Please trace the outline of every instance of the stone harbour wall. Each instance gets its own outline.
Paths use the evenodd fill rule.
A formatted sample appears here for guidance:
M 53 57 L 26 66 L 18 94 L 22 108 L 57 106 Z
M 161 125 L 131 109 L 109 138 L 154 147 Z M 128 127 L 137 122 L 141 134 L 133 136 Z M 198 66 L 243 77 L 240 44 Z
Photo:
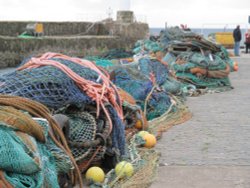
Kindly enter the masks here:
M 16 66 L 25 58 L 40 54 L 47 52 L 53 52 L 62 53 L 70 56 L 83 57 L 87 55 L 98 55 L 106 52 L 111 49 L 131 49 L 137 40 L 142 39 L 148 34 L 148 25 L 143 23 L 120 23 L 112 21 L 112 22 L 95 23 L 87 22 L 44 22 L 44 36 L 36 38 L 19 38 L 18 35 L 24 32 L 26 25 L 31 22 L 0 22 L 0 68 Z

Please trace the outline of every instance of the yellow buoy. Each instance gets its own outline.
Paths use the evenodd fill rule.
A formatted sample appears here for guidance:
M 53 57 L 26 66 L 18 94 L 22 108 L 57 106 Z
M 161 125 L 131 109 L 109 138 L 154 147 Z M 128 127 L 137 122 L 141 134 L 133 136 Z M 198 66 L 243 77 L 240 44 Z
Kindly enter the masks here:
M 92 181 L 96 183 L 102 183 L 104 180 L 105 175 L 103 170 L 101 168 L 97 167 L 92 167 L 88 169 L 86 173 L 86 179 L 90 181 Z
M 156 142 L 156 137 L 152 134 L 145 134 L 143 137 L 143 138 L 145 141 L 144 147 L 149 148 L 150 148 L 154 147 L 157 141 Z
M 139 131 L 138 134 L 140 136 L 143 138 L 146 134 L 151 134 L 147 131 Z
M 142 125 L 143 125 L 141 120 L 137 120 L 135 124 L 135 128 L 140 129 L 142 129 Z
M 124 161 L 123 161 L 121 162 L 120 162 L 116 165 L 115 170 L 116 175 L 121 178 L 126 177 L 131 177 L 133 174 L 134 170 L 132 164 L 128 162 Z

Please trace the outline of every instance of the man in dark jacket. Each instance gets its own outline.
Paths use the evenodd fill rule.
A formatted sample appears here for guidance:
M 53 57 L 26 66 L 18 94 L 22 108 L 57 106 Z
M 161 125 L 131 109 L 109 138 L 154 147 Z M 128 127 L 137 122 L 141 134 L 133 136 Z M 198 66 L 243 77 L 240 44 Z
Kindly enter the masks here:
M 240 45 L 241 37 L 242 37 L 241 34 L 240 26 L 239 25 L 234 29 L 233 33 L 234 41 L 235 42 L 234 47 L 234 54 L 235 56 L 239 56 Z

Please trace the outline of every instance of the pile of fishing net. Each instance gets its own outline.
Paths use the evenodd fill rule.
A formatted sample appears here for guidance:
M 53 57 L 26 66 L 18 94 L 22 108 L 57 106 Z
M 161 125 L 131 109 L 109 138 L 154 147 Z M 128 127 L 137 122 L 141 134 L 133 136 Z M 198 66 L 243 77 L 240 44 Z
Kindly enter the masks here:
M 224 47 L 219 47 L 215 44 L 212 45 L 211 42 L 205 43 L 203 38 L 203 41 L 197 39 L 187 42 L 181 42 L 173 44 L 169 46 L 169 51 L 163 59 L 168 62 L 170 68 L 175 74 L 177 78 L 187 85 L 185 86 L 195 90 L 198 89 L 205 89 L 211 91 L 223 91 L 228 90 L 232 88 L 229 78 L 229 73 L 233 71 L 237 71 L 237 63 L 230 59 L 229 55 Z
M 0 187 L 6 187 L 10 188 L 15 187 L 24 188 L 28 187 L 32 188 L 41 187 L 60 187 L 58 177 L 68 173 L 73 167 L 72 159 L 68 150 L 63 147 L 53 135 L 58 133 L 55 129 L 55 122 L 51 117 L 47 108 L 39 103 L 24 98 L 0 95 L 0 170 L 1 168 L 0 175 Z M 62 136 L 60 139 L 64 139 Z M 54 134 L 52 132 L 54 129 Z
M 158 42 L 147 39 L 143 39 L 145 40 L 140 40 L 135 43 L 135 48 L 134 46 L 133 52 L 136 54 L 143 52 L 145 53 L 149 53 L 154 52 L 161 51 L 164 49 L 162 48 L 161 47 Z
M 187 95 L 196 95 L 204 92 L 211 91 L 223 91 L 231 89 L 232 87 L 228 76 L 230 72 L 237 71 L 238 67 L 237 63 L 230 59 L 229 55 L 226 49 L 222 46 L 216 44 L 206 39 L 201 36 L 190 31 L 185 31 L 177 27 L 172 27 L 165 30 L 161 31 L 158 41 L 154 41 L 144 40 L 144 42 L 138 40 L 137 47 L 134 49 L 139 49 L 137 54 L 141 55 L 145 46 L 151 46 L 146 44 L 154 44 L 154 46 L 159 45 L 158 52 L 161 52 L 165 50 L 166 54 L 162 59 L 162 61 L 168 63 L 170 71 L 174 74 L 177 79 L 183 83 L 181 87 L 183 92 Z M 157 56 L 157 50 L 150 49 L 150 51 L 155 53 L 153 55 Z
M 129 138 L 127 138 L 127 156 L 123 160 L 129 162 L 133 165 L 134 173 L 131 177 L 124 177 L 120 178 L 115 169 L 110 170 L 105 177 L 105 181 L 101 184 L 95 184 L 90 187 L 96 188 L 99 187 L 108 187 L 139 188 L 145 188 L 150 186 L 155 179 L 157 172 L 158 162 L 160 154 L 152 148 L 150 149 L 141 146 L 145 143 L 139 135 L 144 131 L 134 134 Z M 151 133 L 157 136 L 161 136 L 159 133 L 166 131 L 173 126 L 185 122 L 191 118 L 191 113 L 181 100 L 173 96 L 171 96 L 173 102 L 167 111 L 159 117 L 149 121 L 147 130 Z
M 180 92 L 180 85 L 178 85 L 178 82 L 171 82 L 171 76 L 169 76 L 169 72 L 167 66 L 163 63 L 155 59 L 145 58 L 141 58 L 138 63 L 132 63 L 128 65 L 114 67 L 111 73 L 111 79 L 113 83 L 127 92 L 134 97 L 137 103 L 141 108 L 149 121 L 155 118 L 160 116 L 167 111 L 171 104 L 171 101 L 168 93 L 176 93 Z
M 141 48 L 145 55 L 142 55 L 141 51 L 136 55 L 138 59 L 128 64 L 120 64 L 122 63 L 113 64 L 113 66 L 103 66 L 110 74 L 111 79 L 115 85 L 124 90 L 132 96 L 136 102 L 137 105 L 139 105 L 146 116 L 148 120 L 152 120 L 148 128 L 157 135 L 157 131 L 162 131 L 166 129 L 171 125 L 176 124 L 171 122 L 176 122 L 177 125 L 179 120 L 183 119 L 181 122 L 188 120 L 191 116 L 188 109 L 184 104 L 183 88 L 183 84 L 175 78 L 172 73 L 169 72 L 169 68 L 167 64 L 163 61 L 159 60 L 157 53 L 163 51 L 154 51 L 148 47 L 145 51 L 145 47 L 141 47 Z M 147 43 L 149 40 L 142 41 L 137 42 L 138 47 L 142 44 Z M 167 114 L 171 114 L 171 115 L 175 121 L 173 121 L 169 118 Z M 162 121 L 165 117 L 167 122 Z M 153 121 L 158 118 L 161 118 L 156 121 Z M 152 42 L 154 47 L 155 42 Z M 153 125 L 154 128 L 149 128 Z
M 1 84 L 0 93 L 24 97 L 32 99 L 41 103 L 52 109 L 54 113 L 61 113 L 69 116 L 69 124 L 66 129 L 68 133 L 68 141 L 74 156 L 82 170 L 86 169 L 91 163 L 104 157 L 104 155 L 108 150 L 110 155 L 114 155 L 118 154 L 118 158 L 125 155 L 125 126 L 122 120 L 122 110 L 120 98 L 117 89 L 108 79 L 106 72 L 101 70 L 95 66 L 92 62 L 75 58 L 71 58 L 58 54 L 48 53 L 36 58 L 26 59 L 17 70 L 9 74 L 3 75 L 0 79 Z M 86 146 L 85 142 L 89 142 Z
M 178 27 L 172 27 L 165 29 L 160 32 L 158 41 L 163 48 L 164 46 L 165 50 L 171 42 L 172 43 L 174 41 L 179 41 L 187 39 L 191 39 L 200 38 L 201 36 L 197 34 L 190 31 L 186 31 L 181 29 Z
M 137 62 L 133 62 L 125 65 L 119 64 L 105 68 L 110 72 L 110 76 L 105 70 L 86 60 L 81 60 L 77 58 L 72 58 L 59 54 L 48 53 L 38 57 L 24 60 L 16 71 L 4 75 L 0 77 L 0 93 L 28 98 L 39 102 L 50 108 L 54 114 L 65 114 L 67 118 L 60 128 L 63 133 L 66 140 L 66 144 L 77 163 L 77 168 L 83 173 L 89 166 L 96 165 L 102 165 L 109 169 L 113 168 L 118 161 L 126 159 L 134 165 L 136 171 L 134 175 L 128 179 L 120 180 L 112 176 L 112 169 L 107 180 L 103 185 L 115 186 L 121 183 L 131 186 L 148 186 L 153 179 L 156 167 L 156 162 L 159 156 L 154 150 L 143 149 L 135 140 L 135 133 L 139 131 L 134 128 L 135 124 L 141 125 L 139 129 L 146 129 L 147 125 L 150 131 L 156 135 L 159 131 L 163 131 L 180 122 L 176 119 L 184 117 L 187 121 L 188 117 L 184 114 L 190 114 L 185 105 L 173 96 L 173 94 L 181 95 L 181 88 L 180 83 L 173 78 L 169 73 L 167 65 L 160 61 L 154 58 L 140 58 Z M 149 125 L 144 115 L 151 121 Z M 58 116 L 59 122 L 63 119 Z M 151 180 L 145 182 L 147 178 Z M 113 83 L 108 79 L 110 77 Z M 171 113 L 173 117 L 171 120 Z

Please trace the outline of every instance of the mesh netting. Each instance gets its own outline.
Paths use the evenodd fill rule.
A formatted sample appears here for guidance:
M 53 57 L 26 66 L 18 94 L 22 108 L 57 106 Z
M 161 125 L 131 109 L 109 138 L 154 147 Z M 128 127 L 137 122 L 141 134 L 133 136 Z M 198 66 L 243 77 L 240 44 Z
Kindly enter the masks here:
M 73 114 L 68 114 L 69 120 L 69 136 L 68 134 L 69 140 L 70 142 L 81 143 L 88 140 L 93 140 L 95 139 L 96 129 L 96 124 L 95 120 L 93 116 L 86 112 L 81 112 L 83 113 Z M 84 158 L 89 154 L 90 150 L 89 148 L 83 148 L 71 147 L 71 150 L 74 157 L 76 161 L 78 161 Z
M 116 85 L 124 90 L 130 94 L 137 100 L 139 100 L 144 101 L 147 95 L 151 90 L 153 86 L 153 84 L 150 80 L 149 78 L 142 74 L 140 74 L 140 72 L 133 67 L 131 67 L 125 66 L 127 67 L 123 67 L 115 69 L 113 73 L 114 73 L 114 76 L 113 81 Z
M 107 121 L 103 111 L 100 111 L 100 117 L 96 118 L 96 105 L 95 101 L 91 100 L 65 73 L 54 67 L 46 66 L 45 67 L 35 68 L 27 70 L 17 71 L 13 73 L 5 75 L 0 79 L 1 84 L 0 93 L 5 93 L 22 96 L 36 100 L 44 104 L 57 111 L 68 106 L 75 106 L 80 112 L 76 113 L 64 112 L 70 117 L 69 126 L 69 145 L 73 142 L 80 144 L 95 141 L 98 135 L 102 137 L 110 126 L 104 123 Z M 173 125 L 178 123 L 177 119 L 188 119 L 188 110 L 181 106 L 181 102 L 176 102 L 168 92 L 179 93 L 180 84 L 170 76 L 167 66 L 155 59 L 143 58 L 136 63 L 122 66 L 112 66 L 113 73 L 111 75 L 113 82 L 133 96 L 136 102 L 146 114 L 148 120 L 152 120 L 149 125 L 151 132 L 155 134 L 164 130 Z M 159 155 L 153 150 L 144 149 L 139 147 L 142 143 L 137 139 L 136 135 L 125 144 L 125 127 L 115 108 L 109 104 L 105 104 L 112 121 L 112 135 L 107 145 L 99 145 L 91 147 L 82 147 L 80 148 L 70 145 L 74 156 L 77 160 L 81 170 L 85 170 L 89 165 L 89 161 L 94 161 L 100 159 L 107 150 L 114 150 L 133 164 L 136 173 L 131 177 L 127 179 L 120 179 L 116 177 L 112 169 L 104 184 L 111 187 L 148 187 L 152 182 L 155 175 Z M 102 82 L 98 74 L 94 71 L 85 67 L 80 66 L 68 60 L 58 59 L 53 59 L 65 65 L 82 77 L 97 83 Z M 50 166 L 54 169 L 64 171 L 63 162 L 59 162 L 61 154 L 56 155 L 58 149 L 51 147 L 47 147 L 54 157 L 55 164 Z M 51 176 L 47 176 L 43 178 L 45 187 L 57 187 L 50 185 L 52 173 L 47 174 Z M 19 182 L 22 181 L 33 183 L 33 179 L 29 179 L 25 176 L 21 176 Z M 95 113 L 91 113 L 87 108 L 91 105 Z M 125 107 L 134 109 L 134 106 L 130 104 Z M 45 160 L 43 164 L 50 164 Z M 18 176 L 10 174 L 9 176 Z
M 112 79 L 115 84 L 133 96 L 137 103 L 146 114 L 147 119 L 152 119 L 161 115 L 167 110 L 170 105 L 170 99 L 167 92 L 161 89 L 156 89 L 165 83 L 165 88 L 168 88 L 167 83 L 169 76 L 167 67 L 163 64 L 155 59 L 141 58 L 138 63 L 133 64 L 124 66 L 116 67 L 111 74 L 113 77 Z
M 145 188 L 150 186 L 154 180 L 154 178 L 156 174 L 157 168 L 157 164 L 159 157 L 159 153 L 158 153 L 154 150 L 145 149 L 141 148 L 138 148 L 138 144 L 135 140 L 136 136 L 134 136 L 131 140 L 129 145 L 128 147 L 133 150 L 130 156 L 129 160 L 135 159 L 133 160 L 135 161 L 131 161 L 132 164 L 135 172 L 132 177 L 119 179 L 116 175 L 114 171 L 115 170 L 110 171 L 106 176 L 106 181 L 103 186 L 104 187 L 114 187 L 131 188 L 129 187 L 138 188 Z
M 150 126 L 149 127 L 149 131 L 155 134 L 156 135 L 161 135 L 161 132 L 167 131 L 170 128 L 175 125 L 180 124 L 188 120 L 192 117 L 192 115 L 188 108 L 184 103 L 182 98 L 178 98 L 173 95 L 169 95 L 171 96 L 171 104 L 169 108 L 163 115 L 148 122 Z
M 169 72 L 167 66 L 159 61 L 155 59 L 143 58 L 139 60 L 138 69 L 139 70 L 141 74 L 146 75 L 149 79 L 151 73 L 152 74 L 154 75 L 156 84 L 158 84 L 160 86 L 166 81 L 169 76 Z
M 128 188 L 132 187 L 137 188 L 145 188 L 150 186 L 154 180 L 156 175 L 158 164 L 158 160 L 160 155 L 153 149 L 148 149 L 141 147 L 145 142 L 137 133 L 130 138 L 128 138 L 127 144 L 126 149 L 127 147 L 127 154 L 128 154 L 124 160 L 131 163 L 133 165 L 134 173 L 130 178 L 126 177 L 120 178 L 118 174 L 117 176 L 114 169 L 113 169 L 106 174 L 104 183 L 100 185 L 96 184 L 92 184 L 91 187 L 119 187 Z M 191 118 L 191 114 L 187 107 L 184 105 L 182 100 L 177 98 L 170 94 L 171 100 L 171 104 L 168 110 L 163 114 L 159 117 L 149 121 L 149 127 L 148 131 L 155 135 L 159 138 L 162 132 L 167 130 L 173 126 L 184 122 Z
M 46 137 L 46 143 L 39 142 L 32 137 L 25 133 L 13 129 L 8 125 L 1 122 L 0 131 L 0 144 L 1 142 L 0 151 L 1 155 L 0 162 L 0 166 L 1 170 L 5 171 L 5 177 L 8 182 L 14 187 L 26 188 L 47 187 L 59 187 L 58 181 L 57 177 L 60 172 L 64 173 L 69 171 L 69 169 L 73 167 L 69 158 L 62 150 L 58 148 L 48 136 L 48 121 L 39 119 L 41 120 L 36 120 L 39 125 L 44 129 L 44 133 Z
M 185 83 L 194 85 L 198 88 L 203 88 L 216 89 L 224 87 L 230 88 L 231 84 L 229 80 L 228 75 L 230 71 L 228 67 L 228 63 L 218 56 L 214 54 L 212 54 L 205 56 L 199 53 L 195 52 L 184 52 L 177 56 L 176 61 L 170 63 L 170 68 L 174 70 L 176 75 L 178 79 Z
M 212 42 L 207 40 L 201 36 L 193 32 L 189 31 L 185 31 L 177 27 L 170 27 L 172 28 L 168 28 L 160 33 L 160 37 L 159 41 L 162 46 L 167 49 L 167 48 L 171 51 L 176 53 L 189 50 L 190 51 L 200 51 L 201 49 L 206 50 L 210 50 L 214 53 L 220 51 L 220 46 Z
M 0 129 L 1 141 L 0 140 L 1 145 L 0 147 L 2 151 L 1 152 L 1 159 L 0 157 L 1 165 L 1 169 L 5 169 L 7 171 L 15 171 L 16 173 L 31 174 L 36 172 L 40 170 L 40 162 L 41 161 L 37 162 L 32 157 L 38 155 L 37 151 L 32 151 L 31 156 L 27 153 L 29 149 L 15 133 L 16 132 L 11 129 L 6 127 L 4 127 Z M 30 138 L 34 146 L 36 144 L 34 139 L 32 137 Z
M 216 44 L 190 31 L 186 32 L 178 28 L 170 28 L 165 31 L 161 33 L 160 39 L 160 43 L 168 49 L 168 53 L 166 55 L 163 60 L 169 63 L 171 69 L 175 72 L 177 77 L 180 81 L 184 83 L 185 88 L 191 84 L 196 87 L 195 92 L 200 89 L 208 88 L 207 92 L 208 91 L 223 91 L 231 89 L 231 84 L 228 77 L 230 71 L 234 71 L 235 62 L 230 59 L 229 55 L 226 49 L 222 46 Z
M 133 51 L 135 54 L 143 52 L 145 53 L 146 52 L 148 53 L 155 52 L 163 50 L 157 42 L 151 40 L 147 40 L 147 39 L 145 40 L 141 40 L 137 41 L 133 50 Z
M 90 98 L 79 89 L 76 85 L 65 73 L 58 69 L 54 67 L 50 66 L 45 66 L 39 68 L 29 69 L 25 69 L 21 71 L 15 71 L 12 73 L 4 75 L 0 78 L 1 85 L 0 92 L 1 93 L 9 94 L 29 98 L 39 102 L 51 108 L 55 109 L 63 107 L 69 104 L 79 105 L 77 104 L 93 103 Z M 99 75 L 96 72 L 69 61 L 60 59 L 53 59 L 67 66 L 75 72 L 81 76 L 92 81 L 96 81 Z
M 19 71 L 15 71 L 12 73 L 3 75 L 0 79 L 1 84 L 0 93 L 8 94 L 18 96 L 29 98 L 39 102 L 47 106 L 52 109 L 56 110 L 64 107 L 69 105 L 73 105 L 79 107 L 83 107 L 89 105 L 96 106 L 96 103 L 83 91 L 78 87 L 76 83 L 61 70 L 53 66 L 43 66 L 38 68 L 26 69 Z M 108 113 L 112 116 L 113 127 L 112 134 L 113 146 L 119 150 L 121 155 L 125 155 L 125 148 L 124 150 L 125 141 L 124 126 L 121 120 L 113 106 L 109 105 L 108 109 Z M 57 58 L 50 59 L 67 66 L 69 68 L 78 75 L 86 79 L 95 83 L 102 83 L 102 79 L 100 79 L 100 75 L 93 70 L 87 67 L 80 65 L 68 60 Z M 25 64 L 27 60 L 22 63 L 22 65 Z

